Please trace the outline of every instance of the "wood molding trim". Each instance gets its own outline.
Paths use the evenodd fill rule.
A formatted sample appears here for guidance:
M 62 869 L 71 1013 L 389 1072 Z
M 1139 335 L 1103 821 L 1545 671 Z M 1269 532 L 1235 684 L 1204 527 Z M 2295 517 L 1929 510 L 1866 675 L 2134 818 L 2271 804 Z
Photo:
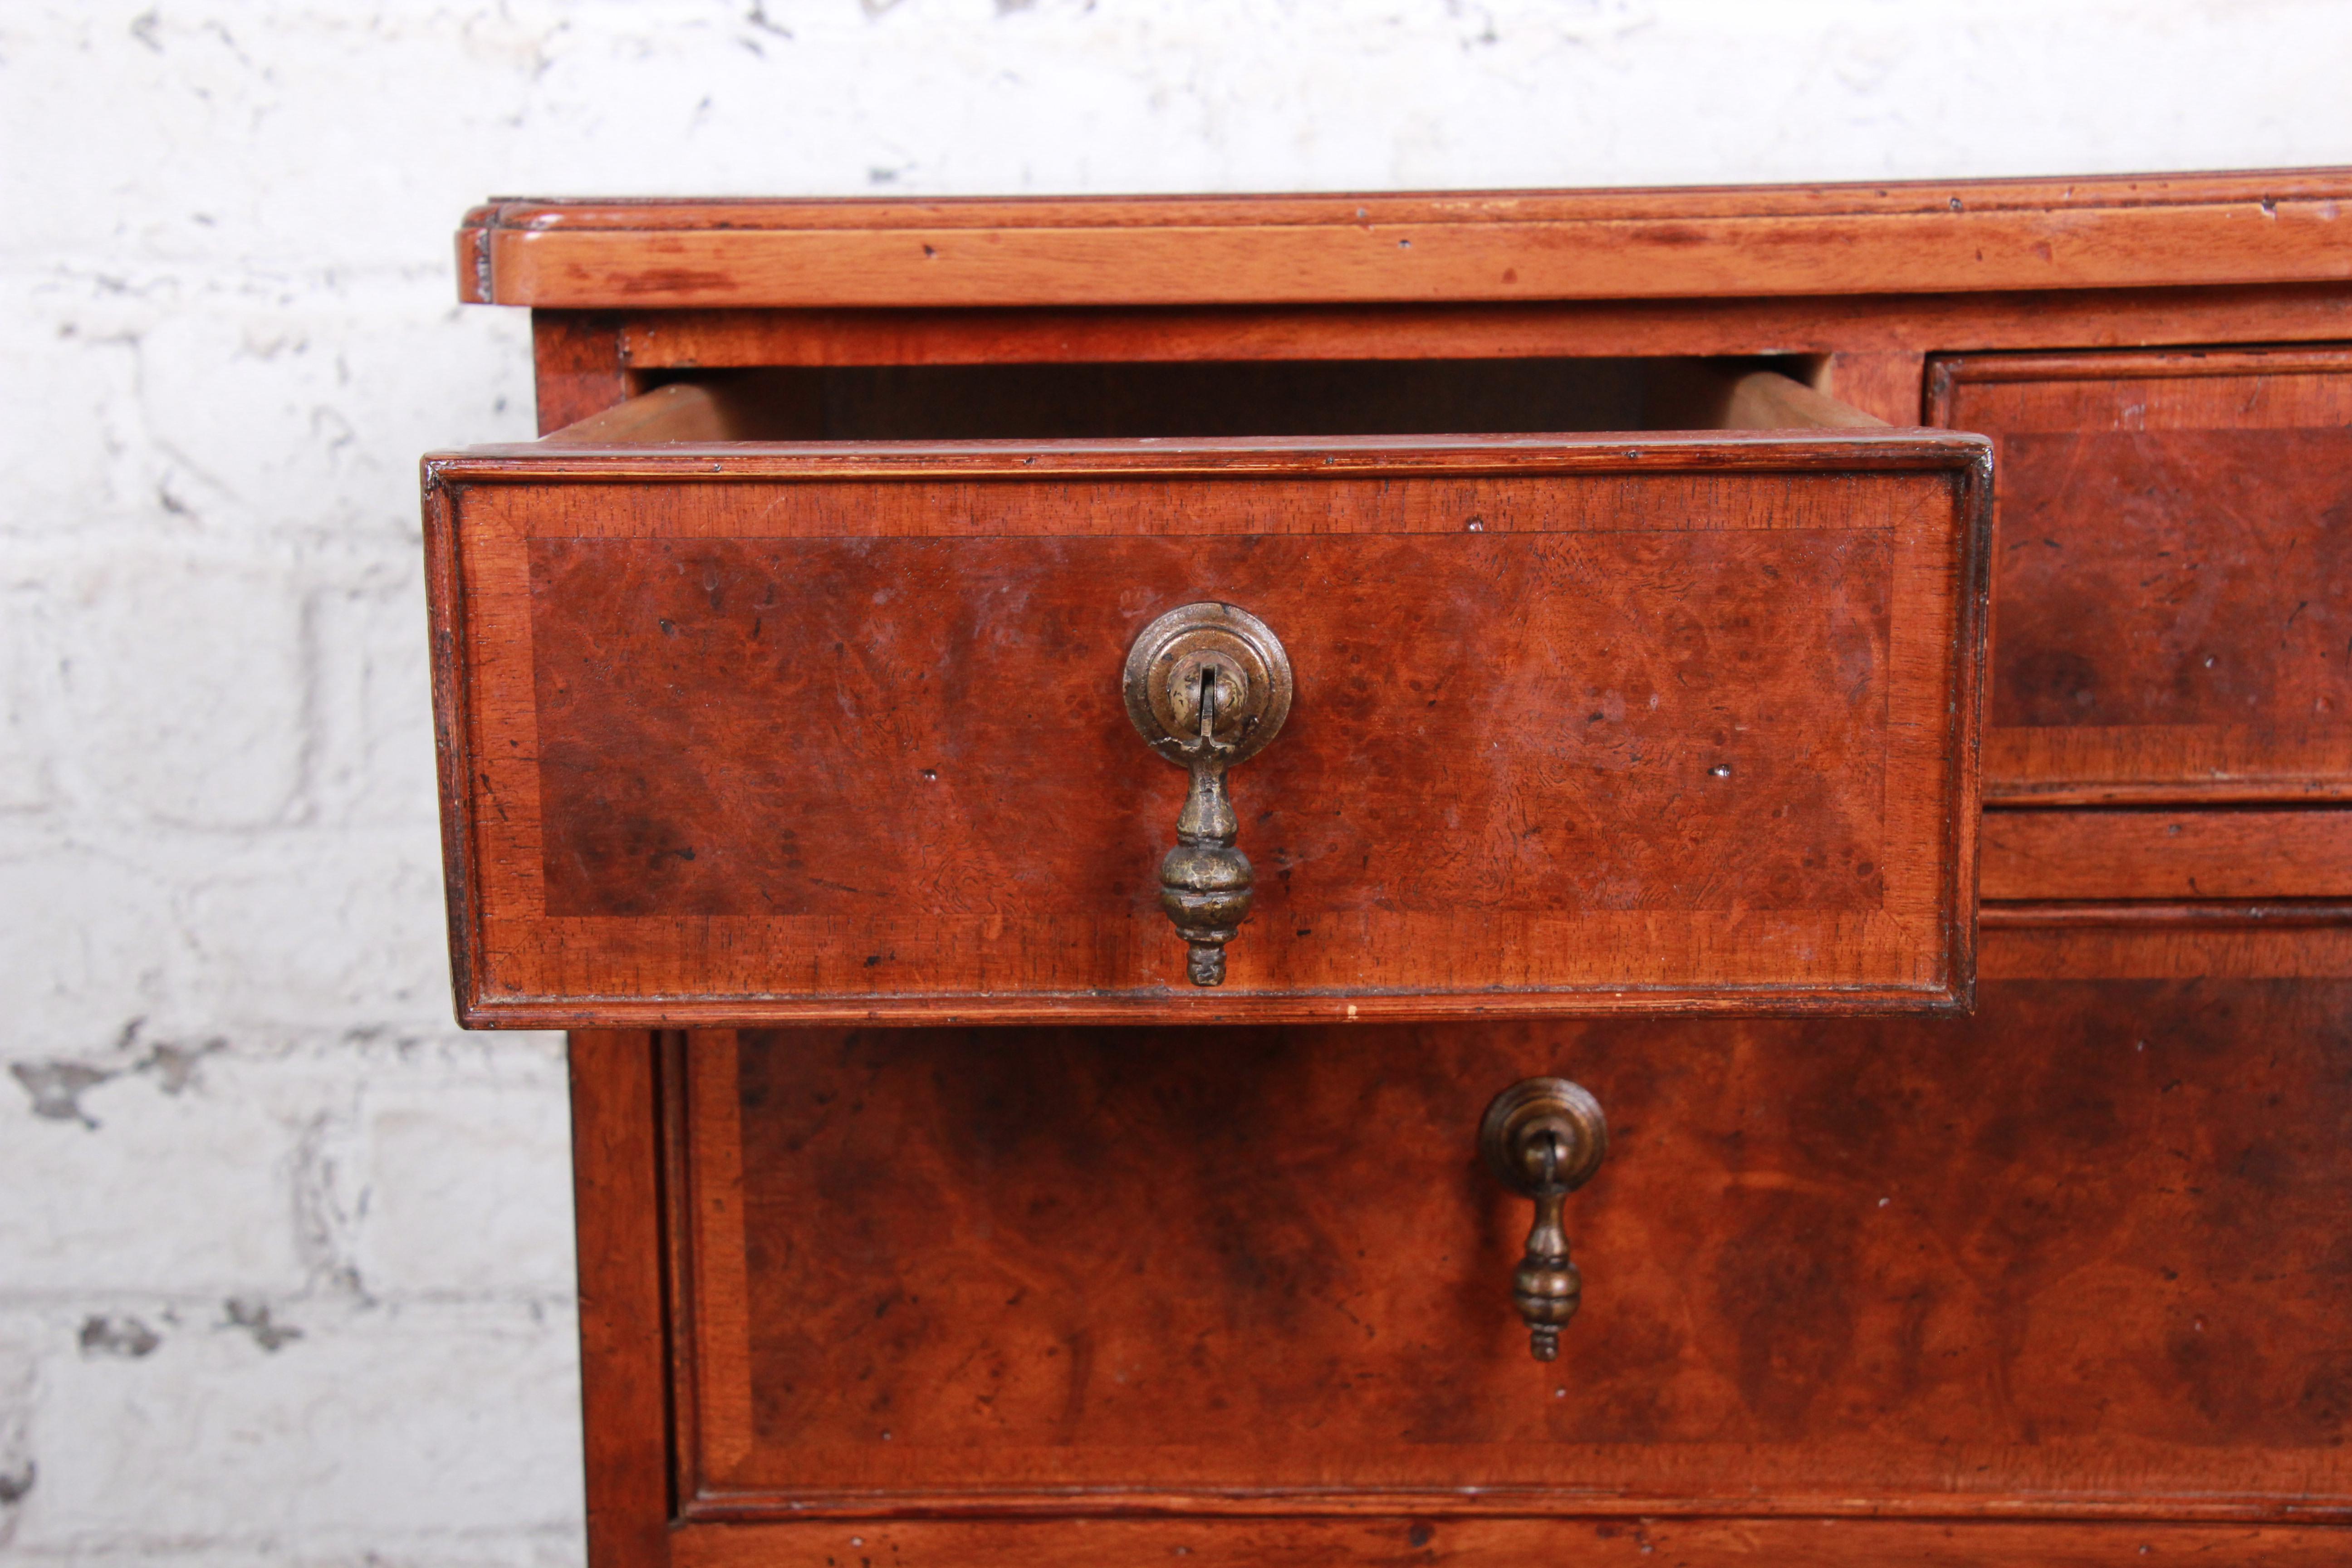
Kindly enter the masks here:
M 1643 299 L 2275 283 L 2352 279 L 2352 171 L 2316 170 L 2186 176 L 1548 193 L 933 200 L 495 201 L 468 213 L 459 237 L 461 298 L 543 308 L 1024 306 Z

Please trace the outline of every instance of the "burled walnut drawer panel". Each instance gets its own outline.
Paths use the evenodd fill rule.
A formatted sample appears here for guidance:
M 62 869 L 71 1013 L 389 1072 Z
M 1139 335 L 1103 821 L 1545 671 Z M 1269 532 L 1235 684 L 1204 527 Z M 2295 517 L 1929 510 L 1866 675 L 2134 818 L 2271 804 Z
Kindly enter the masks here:
M 1929 377 L 1930 422 L 1991 436 L 2000 474 L 1985 785 L 1988 801 L 2256 801 L 2352 797 L 2352 349 L 1974 355 L 1935 362 Z
M 470 1025 L 583 1026 L 862 1017 L 1225 1020 L 1608 1009 L 1934 1007 L 1966 997 L 1971 967 L 1984 443 L 1971 437 L 1876 431 L 1656 437 L 505 447 L 427 460 L 436 666 L 460 1012 Z M 1286 728 L 1231 779 L 1257 894 L 1221 988 L 1194 988 L 1157 894 L 1186 778 L 1144 747 L 1120 702 L 1121 664 L 1139 628 L 1174 605 L 1223 600 L 1259 616 L 1286 645 L 1297 689 Z
M 2265 1521 L 2352 1520 L 2351 1087 L 2342 1045 L 2352 1000 L 2337 932 L 2298 950 L 2338 978 L 2252 977 L 1987 980 L 1972 1018 L 1622 1021 L 1207 1030 L 787 1030 L 698 1036 L 673 1045 L 674 1378 L 682 1511 L 689 1518 L 1312 1513 L 1436 1517 L 1751 1514 Z M 1551 1363 L 1532 1361 L 1509 1288 L 1529 1212 L 1481 1166 L 1472 1137 L 1487 1096 L 1528 1072 L 1567 1072 L 1607 1108 L 1610 1155 L 1565 1208 L 1583 1297 Z M 1870 1562 L 2140 1561 L 1913 1544 Z M 2082 933 L 2055 933 L 2054 952 L 2112 965 Z

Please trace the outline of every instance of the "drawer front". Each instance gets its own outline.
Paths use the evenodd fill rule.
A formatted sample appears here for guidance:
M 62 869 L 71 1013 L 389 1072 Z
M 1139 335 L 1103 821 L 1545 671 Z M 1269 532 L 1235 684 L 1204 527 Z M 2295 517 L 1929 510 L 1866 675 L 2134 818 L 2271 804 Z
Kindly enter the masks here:
M 2271 1521 L 2350 1520 L 2352 1083 L 2342 1071 L 2352 980 L 2246 977 L 1988 980 L 1973 1019 L 1253 1028 L 1170 1036 L 1118 1030 L 803 1030 L 700 1036 L 672 1048 L 680 1458 L 688 1518 L 752 1520 L 904 1514 L 1761 1514 Z M 1596 1094 L 1611 1121 L 1609 1159 L 1565 1207 L 1584 1297 L 1551 1364 L 1531 1361 L 1508 1288 L 1529 1213 L 1479 1165 L 1473 1135 L 1489 1094 L 1533 1072 L 1565 1072 Z M 2082 935 L 2033 933 L 2027 964 L 2125 964 Z M 2352 972 L 2334 931 L 2308 934 L 2281 967 Z M 2177 936 L 2167 966 L 2198 966 Z
M 1975 356 L 1938 362 L 1930 372 L 1930 420 L 1993 437 L 1999 471 L 1993 657 L 1985 768 L 1987 799 L 2117 801 L 2311 799 L 2352 796 L 2352 350 Z
M 2234 807 L 2179 811 L 2132 809 L 2011 810 L 1990 813 L 1984 822 L 1980 890 L 1983 900 L 2035 903 L 2117 900 L 2163 900 L 2167 907 L 2206 900 L 2331 900 L 2352 898 L 2352 810 L 2337 807 L 2288 809 Z
M 1966 994 L 1969 972 L 1982 447 L 1963 437 L 1777 441 L 1204 446 L 1188 457 L 1134 442 L 1073 449 L 516 452 L 435 460 L 427 471 L 455 945 L 467 1022 L 572 1025 L 833 1017 L 1224 1019 L 1575 1008 L 1937 1006 Z M 1144 746 L 1119 698 L 1128 646 L 1162 611 L 1213 598 L 1259 616 L 1286 646 L 1297 693 L 1281 734 L 1230 776 L 1256 896 L 1220 988 L 1186 986 L 1184 947 L 1160 910 L 1159 861 L 1173 842 L 1186 777 Z

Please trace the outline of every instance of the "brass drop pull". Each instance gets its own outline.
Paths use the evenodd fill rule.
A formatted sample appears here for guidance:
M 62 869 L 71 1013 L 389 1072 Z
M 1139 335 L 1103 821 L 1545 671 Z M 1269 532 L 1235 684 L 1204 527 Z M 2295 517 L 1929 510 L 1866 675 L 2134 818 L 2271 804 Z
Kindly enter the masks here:
M 1538 1078 L 1521 1081 L 1502 1092 L 1489 1104 L 1480 1124 L 1479 1145 L 1488 1167 L 1506 1188 L 1534 1200 L 1536 1215 L 1513 1281 L 1513 1298 L 1530 1333 L 1530 1352 L 1539 1363 L 1556 1359 L 1559 1331 L 1573 1318 L 1580 1300 L 1580 1274 L 1571 1260 L 1562 1216 L 1566 1196 L 1595 1174 L 1608 1151 L 1605 1118 L 1597 1099 L 1580 1086 L 1560 1078 Z
M 1272 742 L 1286 717 L 1292 696 L 1291 670 L 1282 644 L 1260 620 L 1231 605 L 1204 601 L 1170 611 L 1145 626 L 1130 648 L 1125 667 L 1124 695 L 1129 717 L 1151 750 L 1189 771 L 1188 793 L 1177 824 L 1178 843 L 1161 861 L 1160 902 L 1189 948 L 1189 978 L 1197 986 L 1219 985 L 1225 976 L 1225 948 L 1250 910 L 1254 876 L 1248 858 L 1235 846 L 1238 824 L 1226 785 L 1226 772 Z

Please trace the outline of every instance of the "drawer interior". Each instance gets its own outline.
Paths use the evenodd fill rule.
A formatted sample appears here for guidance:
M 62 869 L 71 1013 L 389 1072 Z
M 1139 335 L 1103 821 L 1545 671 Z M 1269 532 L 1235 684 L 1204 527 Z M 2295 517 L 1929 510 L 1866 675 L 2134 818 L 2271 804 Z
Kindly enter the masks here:
M 781 367 L 664 373 L 636 399 L 556 433 L 550 439 L 578 441 L 835 440 L 847 441 L 1507 434 L 1880 426 L 1881 422 L 1814 389 L 1815 361 L 1800 356 L 1373 361 L 1289 361 Z

